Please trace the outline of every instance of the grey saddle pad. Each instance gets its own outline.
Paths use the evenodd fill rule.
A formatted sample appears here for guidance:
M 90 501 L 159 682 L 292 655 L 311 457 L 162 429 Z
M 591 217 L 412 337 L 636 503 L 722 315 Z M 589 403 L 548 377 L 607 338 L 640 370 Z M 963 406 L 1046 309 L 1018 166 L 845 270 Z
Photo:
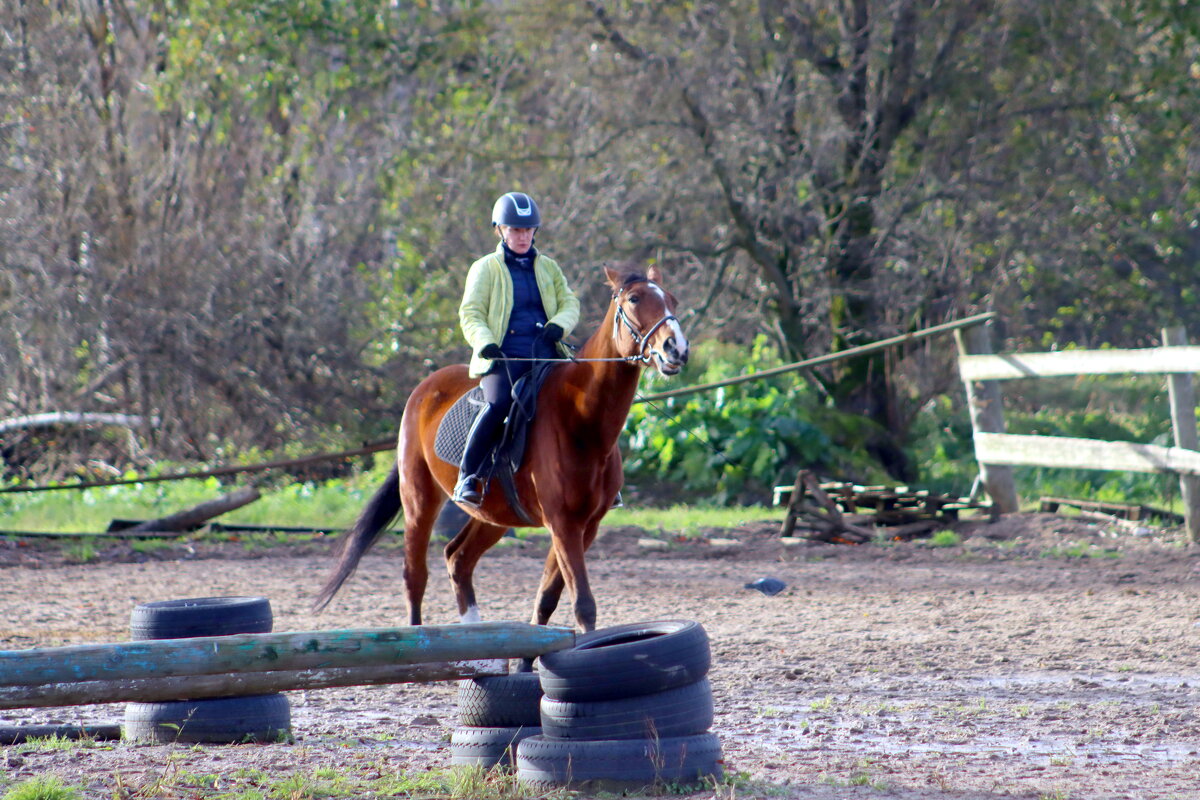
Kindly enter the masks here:
M 482 390 L 478 387 L 474 387 L 457 401 L 443 417 L 439 425 L 435 441 L 435 454 L 444 461 L 457 467 L 460 463 L 470 429 L 476 417 L 486 405 Z

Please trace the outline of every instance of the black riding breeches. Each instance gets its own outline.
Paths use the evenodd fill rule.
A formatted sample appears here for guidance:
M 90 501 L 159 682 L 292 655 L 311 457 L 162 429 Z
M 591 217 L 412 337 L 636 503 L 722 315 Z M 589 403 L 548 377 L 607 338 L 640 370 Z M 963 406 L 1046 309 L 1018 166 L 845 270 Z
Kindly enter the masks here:
M 481 378 L 480 385 L 487 405 L 475 420 L 461 460 L 460 471 L 463 476 L 478 475 L 507 415 L 512 403 L 511 393 L 513 383 L 530 370 L 533 362 L 497 362 L 490 371 Z

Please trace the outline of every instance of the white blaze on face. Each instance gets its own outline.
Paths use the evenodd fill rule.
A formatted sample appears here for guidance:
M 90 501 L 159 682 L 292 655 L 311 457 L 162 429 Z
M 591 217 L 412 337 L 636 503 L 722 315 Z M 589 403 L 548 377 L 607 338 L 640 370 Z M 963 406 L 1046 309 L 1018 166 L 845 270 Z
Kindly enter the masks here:
M 676 347 L 676 351 L 681 357 L 687 354 L 689 349 L 689 344 L 687 339 L 678 320 L 672 319 L 667 321 L 666 325 L 670 328 Z
M 666 321 L 665 326 L 671 331 L 671 336 L 674 340 L 677 353 L 682 356 L 688 352 L 688 341 L 682 330 L 682 327 L 676 319 L 670 319 Z M 647 285 L 656 292 L 666 307 L 666 296 L 664 291 L 656 284 L 651 282 Z

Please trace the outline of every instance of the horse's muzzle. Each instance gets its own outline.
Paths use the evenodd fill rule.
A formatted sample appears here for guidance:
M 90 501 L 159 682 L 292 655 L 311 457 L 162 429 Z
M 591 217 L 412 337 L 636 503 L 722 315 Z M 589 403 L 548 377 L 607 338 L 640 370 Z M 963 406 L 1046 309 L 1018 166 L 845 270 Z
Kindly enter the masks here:
M 676 342 L 676 337 L 672 336 L 664 344 L 662 353 L 658 353 L 658 367 L 661 373 L 668 376 L 672 376 L 678 374 L 688 361 L 689 349 L 685 338 L 681 346 Z

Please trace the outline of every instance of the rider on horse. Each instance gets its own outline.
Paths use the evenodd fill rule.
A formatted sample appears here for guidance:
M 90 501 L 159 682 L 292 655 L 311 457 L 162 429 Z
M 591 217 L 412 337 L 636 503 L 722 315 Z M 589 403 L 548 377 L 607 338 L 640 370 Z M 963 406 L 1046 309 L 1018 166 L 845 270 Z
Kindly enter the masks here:
M 477 417 L 468 436 L 452 501 L 476 507 L 482 502 L 484 462 L 511 405 L 512 383 L 532 369 L 537 361 L 520 359 L 551 359 L 570 355 L 561 340 L 579 321 L 580 305 L 556 261 L 537 252 L 532 243 L 541 221 L 538 207 L 531 197 L 521 192 L 508 192 L 495 201 L 491 222 L 501 241 L 495 251 L 475 261 L 469 269 L 459 313 L 461 328 L 472 352 L 469 370 L 471 377 L 481 377 L 480 386 L 488 405 Z

